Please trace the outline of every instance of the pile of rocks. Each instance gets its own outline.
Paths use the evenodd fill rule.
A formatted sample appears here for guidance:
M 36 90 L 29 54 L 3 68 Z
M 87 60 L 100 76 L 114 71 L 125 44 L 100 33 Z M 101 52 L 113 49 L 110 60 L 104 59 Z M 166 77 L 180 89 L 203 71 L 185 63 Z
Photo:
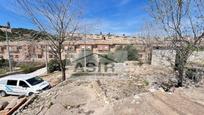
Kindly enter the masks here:
M 86 114 L 102 112 L 103 108 L 110 105 L 116 101 L 137 94 L 147 91 L 146 84 L 142 81 L 133 81 L 135 80 L 129 78 L 125 79 L 119 79 L 113 78 L 115 79 L 106 79 L 92 80 L 88 79 L 88 80 L 84 79 L 82 80 L 80 79 L 68 80 L 59 84 L 53 88 L 38 95 L 34 101 L 30 104 L 17 113 L 20 115 L 36 114 L 45 115 L 55 115 L 60 113 L 60 115 L 75 114 Z M 97 85 L 93 86 L 93 82 L 99 84 Z

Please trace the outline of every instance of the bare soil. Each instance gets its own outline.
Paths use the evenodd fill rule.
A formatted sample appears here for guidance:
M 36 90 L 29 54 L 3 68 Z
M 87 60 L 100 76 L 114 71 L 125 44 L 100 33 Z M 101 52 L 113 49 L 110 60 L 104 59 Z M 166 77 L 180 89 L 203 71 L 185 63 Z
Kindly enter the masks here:
M 149 90 L 151 87 L 151 83 L 155 81 L 168 79 L 172 74 L 171 69 L 167 68 L 162 68 L 146 65 L 130 67 L 129 71 L 128 76 L 87 76 L 81 76 L 74 78 L 72 77 L 49 90 L 44 92 L 37 96 L 33 103 L 32 103 L 22 110 L 16 114 L 21 115 L 85 115 L 136 115 L 185 115 L 203 115 L 204 111 L 204 87 L 194 88 L 177 88 L 173 93 L 165 92 L 162 90 L 156 90 L 153 92 Z M 52 77 L 48 77 L 51 81 L 56 78 L 55 75 L 49 75 Z M 57 76 L 60 78 L 60 75 Z

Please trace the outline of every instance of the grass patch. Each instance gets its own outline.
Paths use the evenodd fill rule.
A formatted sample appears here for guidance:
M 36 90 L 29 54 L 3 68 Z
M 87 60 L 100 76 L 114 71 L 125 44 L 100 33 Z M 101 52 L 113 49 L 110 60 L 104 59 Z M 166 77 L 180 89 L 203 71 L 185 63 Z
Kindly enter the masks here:
M 44 67 L 44 65 L 40 66 L 38 66 L 31 64 L 23 64 L 25 65 L 21 65 L 20 67 L 23 73 L 30 73 L 35 71 L 43 67 Z
M 147 86 L 149 85 L 149 82 L 146 80 L 143 81 L 146 87 Z
M 0 74 L 4 74 L 8 72 L 7 71 L 6 69 L 0 69 Z
M 8 70 L 7 68 L 0 68 L 0 74 L 5 74 L 9 71 Z

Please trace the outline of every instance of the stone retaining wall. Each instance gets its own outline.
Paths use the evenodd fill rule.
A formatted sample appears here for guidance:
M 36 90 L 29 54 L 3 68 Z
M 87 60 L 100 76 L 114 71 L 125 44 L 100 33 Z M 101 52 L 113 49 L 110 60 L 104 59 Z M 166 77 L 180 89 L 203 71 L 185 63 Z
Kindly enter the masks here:
M 152 58 L 151 63 L 152 65 L 161 66 L 169 67 L 175 64 L 176 52 L 175 50 L 163 49 L 154 49 L 152 52 Z M 192 52 L 194 53 L 189 57 L 188 62 L 193 63 L 195 63 L 201 65 L 203 64 L 204 66 L 204 51 L 194 51 L 196 52 Z

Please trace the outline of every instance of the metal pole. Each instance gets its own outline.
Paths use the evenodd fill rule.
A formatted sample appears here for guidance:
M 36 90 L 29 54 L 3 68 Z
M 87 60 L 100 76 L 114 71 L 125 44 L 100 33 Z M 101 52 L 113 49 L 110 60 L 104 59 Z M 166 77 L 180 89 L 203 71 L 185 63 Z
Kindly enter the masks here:
M 86 68 L 86 25 L 85 28 L 85 38 L 84 51 L 84 60 L 85 58 L 84 65 L 85 63 L 84 68 L 85 70 Z
M 10 49 L 8 37 L 7 28 L 10 28 L 10 25 L 11 24 L 7 23 L 6 31 L 6 35 L 7 47 L 8 56 L 9 62 L 9 69 L 11 73 L 12 71 L 12 66 L 10 54 Z

